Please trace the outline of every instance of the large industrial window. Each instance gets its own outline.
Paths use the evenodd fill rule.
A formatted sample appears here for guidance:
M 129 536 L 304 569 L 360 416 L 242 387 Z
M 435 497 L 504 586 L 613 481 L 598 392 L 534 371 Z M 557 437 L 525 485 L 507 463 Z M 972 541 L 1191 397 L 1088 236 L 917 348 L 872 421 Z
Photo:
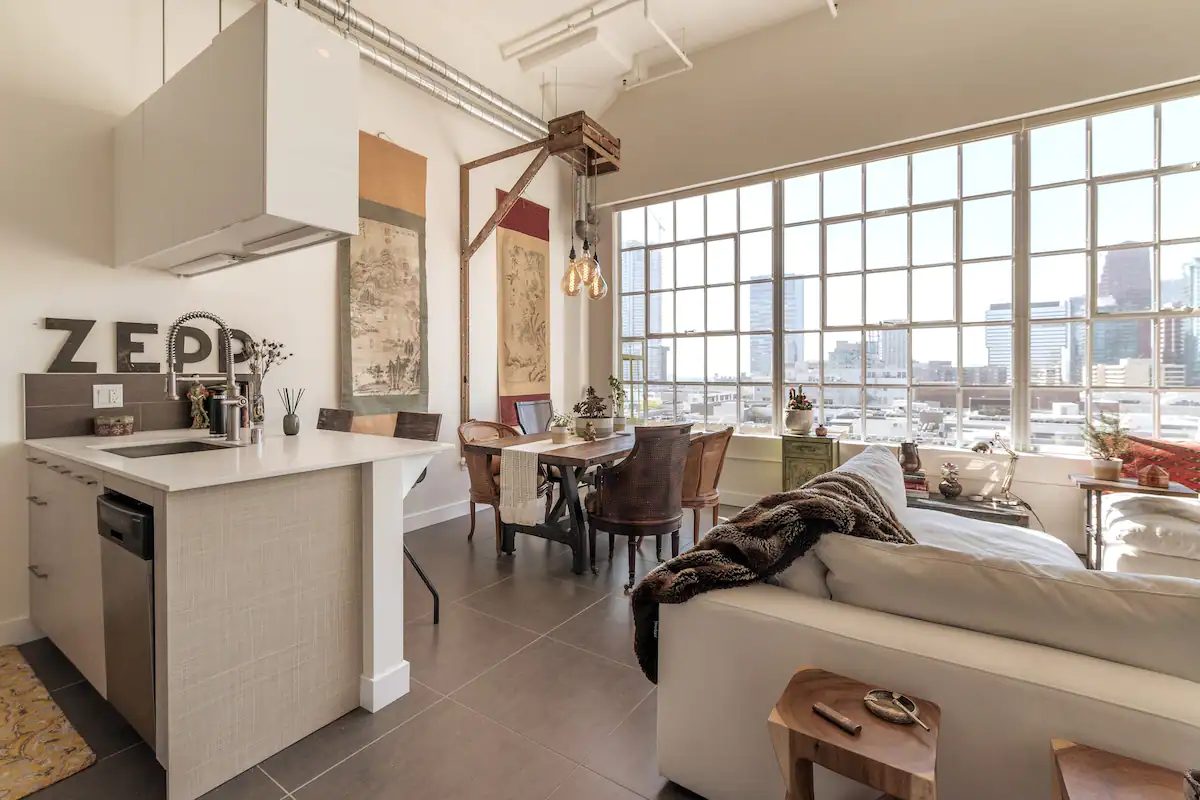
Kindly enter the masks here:
M 1034 450 L 1078 450 L 1085 418 L 1116 411 L 1134 431 L 1181 440 L 1200 435 L 1200 350 L 1200 97 L 1183 97 L 1072 119 L 1007 125 L 930 149 L 890 150 L 875 159 L 839 160 L 829 168 L 623 210 L 618 214 L 621 370 L 628 387 L 627 416 L 651 422 L 676 420 L 752 434 L 778 433 L 787 387 L 803 384 L 824 424 L 850 438 L 966 446 L 998 433 Z

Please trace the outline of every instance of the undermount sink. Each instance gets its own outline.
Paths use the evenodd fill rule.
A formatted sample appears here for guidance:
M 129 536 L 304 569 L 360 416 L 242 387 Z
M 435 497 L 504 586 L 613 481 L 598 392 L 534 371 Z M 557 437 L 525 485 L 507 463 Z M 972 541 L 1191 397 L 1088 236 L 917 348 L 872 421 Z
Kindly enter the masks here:
M 107 449 L 104 452 L 128 458 L 140 458 L 226 449 L 226 446 L 198 440 L 189 440 L 189 441 L 158 443 Z

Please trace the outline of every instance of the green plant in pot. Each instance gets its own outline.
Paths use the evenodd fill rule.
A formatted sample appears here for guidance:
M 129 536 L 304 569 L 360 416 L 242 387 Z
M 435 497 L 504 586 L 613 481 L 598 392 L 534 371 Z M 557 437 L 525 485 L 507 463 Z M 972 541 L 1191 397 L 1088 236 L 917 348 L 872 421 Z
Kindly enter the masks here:
M 1092 457 L 1092 466 L 1093 476 L 1100 480 L 1115 481 L 1119 479 L 1123 464 L 1122 457 L 1130 450 L 1129 428 L 1122 426 L 1119 415 L 1108 412 L 1101 412 L 1098 422 L 1088 421 L 1083 432 L 1085 448 Z
M 799 434 L 808 434 L 812 428 L 814 417 L 813 405 L 800 386 L 788 389 L 788 401 L 786 407 L 785 426 L 790 433 Z
M 626 419 L 624 414 L 626 394 L 625 386 L 612 374 L 608 378 L 608 382 L 611 394 L 613 417 L 613 428 L 614 432 L 624 431 L 626 424 Z
M 552 441 L 557 444 L 564 444 L 568 442 L 574 423 L 574 419 L 568 414 L 558 413 L 554 413 L 551 417 L 549 424 L 549 429 L 552 435 Z
M 576 432 L 582 435 L 587 423 L 591 423 L 594 431 L 600 436 L 607 436 L 613 433 L 613 421 L 605 402 L 606 398 L 601 397 L 596 394 L 593 387 L 589 386 L 586 391 L 584 399 L 574 405 L 573 410 L 576 416 Z

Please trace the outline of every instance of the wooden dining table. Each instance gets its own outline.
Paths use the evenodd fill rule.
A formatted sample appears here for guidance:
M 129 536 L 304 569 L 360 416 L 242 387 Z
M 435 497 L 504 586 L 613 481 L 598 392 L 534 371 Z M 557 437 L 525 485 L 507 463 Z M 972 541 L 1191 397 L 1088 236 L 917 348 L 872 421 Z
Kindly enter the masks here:
M 531 526 L 501 523 L 501 551 L 511 554 L 515 551 L 515 533 L 520 532 L 569 545 L 573 555 L 573 572 L 581 575 L 590 567 L 595 572 L 595 535 L 591 533 L 578 488 L 588 470 L 597 466 L 614 462 L 630 454 L 634 441 L 633 433 L 619 433 L 596 441 L 570 444 L 538 454 L 539 463 L 560 475 L 560 496 L 543 523 Z M 465 451 L 495 457 L 500 457 L 505 449 L 512 446 L 549 440 L 552 436 L 548 432 L 469 443 L 464 446 Z

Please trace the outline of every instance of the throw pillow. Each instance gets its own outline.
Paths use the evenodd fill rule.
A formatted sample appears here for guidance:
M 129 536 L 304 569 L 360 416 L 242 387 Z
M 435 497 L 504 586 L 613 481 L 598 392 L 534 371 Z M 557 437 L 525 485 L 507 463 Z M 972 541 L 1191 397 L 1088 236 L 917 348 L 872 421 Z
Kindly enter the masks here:
M 1167 471 L 1171 480 L 1182 484 L 1194 490 L 1200 491 L 1200 442 L 1172 442 L 1135 436 L 1129 436 L 1132 444 L 1130 451 L 1123 457 L 1124 463 L 1122 473 L 1124 477 L 1137 478 L 1139 472 L 1151 464 L 1156 464 Z

